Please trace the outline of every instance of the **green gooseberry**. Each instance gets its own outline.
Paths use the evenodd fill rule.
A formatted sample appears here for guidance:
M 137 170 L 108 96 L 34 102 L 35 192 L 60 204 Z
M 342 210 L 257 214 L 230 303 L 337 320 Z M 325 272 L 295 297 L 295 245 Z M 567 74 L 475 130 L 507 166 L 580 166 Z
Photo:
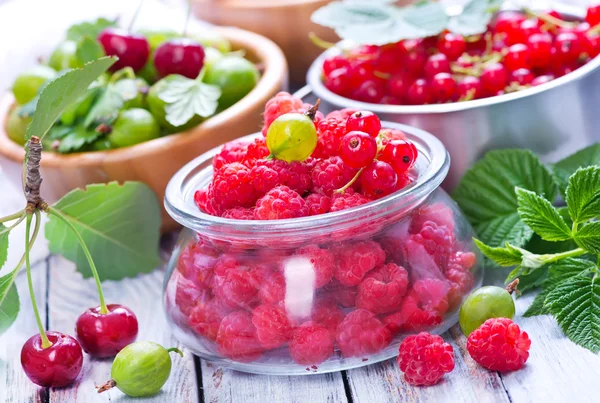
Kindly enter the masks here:
M 459 323 L 464 334 L 468 337 L 470 333 L 477 329 L 487 320 L 491 318 L 507 318 L 512 319 L 515 314 L 515 306 L 511 293 L 515 290 L 518 283 L 518 279 L 506 288 L 507 289 L 495 286 L 485 286 L 475 290 L 466 297 L 461 306 L 459 312 Z
M 56 77 L 57 72 L 49 66 L 39 65 L 19 75 L 15 80 L 12 87 L 13 93 L 18 103 L 22 105 L 30 101 L 35 97 L 42 86 L 45 82 Z
M 318 138 L 315 126 L 313 122 L 314 115 L 310 116 L 308 114 L 294 113 L 288 113 L 280 116 L 272 122 L 268 129 L 266 139 L 266 143 L 271 155 L 277 159 L 288 162 L 295 161 L 302 161 L 309 157 L 316 147 Z M 316 113 L 316 109 L 310 113 Z
M 231 43 L 225 38 L 219 34 L 214 31 L 207 30 L 199 34 L 195 33 L 193 37 L 196 40 L 205 47 L 211 47 L 215 48 L 221 52 L 226 53 L 231 51 Z
M 250 92 L 256 85 L 260 77 L 258 70 L 254 64 L 242 57 L 241 56 L 225 56 L 215 62 L 207 69 L 203 80 L 205 83 L 215 85 L 221 88 L 222 94 L 219 100 L 219 109 L 224 110 L 237 102 Z
M 122 110 L 113 124 L 112 129 L 108 137 L 108 139 L 114 148 L 126 147 L 154 139 L 160 137 L 160 128 L 158 123 L 151 113 L 144 109 L 138 108 L 131 108 L 133 109 Z
M 123 96 L 124 101 L 123 109 L 140 108 L 145 108 L 146 104 L 145 96 L 149 89 L 147 82 L 141 78 L 123 78 L 113 84 L 116 91 Z
M 79 66 L 79 62 L 76 55 L 77 46 L 76 42 L 70 40 L 66 40 L 58 45 L 52 53 L 48 61 L 48 65 L 57 71 L 75 68 Z
M 32 119 L 31 117 L 23 117 L 19 116 L 19 108 L 14 108 L 10 113 L 7 122 L 6 128 L 8 137 L 17 144 L 21 145 L 25 145 L 25 137 L 28 125 L 29 125 Z
M 205 47 L 204 50 L 205 54 L 204 61 L 204 65 L 203 65 L 205 69 L 210 69 L 213 64 L 224 57 L 223 53 L 220 52 L 220 51 L 213 47 Z
M 175 126 L 169 123 L 166 119 L 166 112 L 165 110 L 166 104 L 158 95 L 162 90 L 168 86 L 170 81 L 177 78 L 177 75 L 169 75 L 158 81 L 150 88 L 146 99 L 149 108 L 152 113 L 161 126 L 171 133 L 181 132 L 196 126 L 202 122 L 203 118 L 197 115 L 196 115 L 186 123 L 179 126 Z

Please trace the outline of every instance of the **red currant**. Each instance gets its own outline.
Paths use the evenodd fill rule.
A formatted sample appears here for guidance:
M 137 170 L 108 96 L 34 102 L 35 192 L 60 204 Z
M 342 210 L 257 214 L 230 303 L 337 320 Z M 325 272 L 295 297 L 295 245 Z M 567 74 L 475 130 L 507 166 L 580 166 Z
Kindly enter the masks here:
M 391 165 L 382 161 L 375 160 L 366 167 L 360 176 L 363 193 L 368 197 L 374 198 L 379 198 L 387 195 L 394 191 L 397 183 L 397 175 Z
M 549 65 L 551 60 L 552 41 L 552 36 L 547 33 L 537 33 L 530 36 L 527 40 L 527 45 L 529 52 L 531 66 L 541 68 Z
M 425 76 L 428 78 L 432 78 L 434 76 L 439 73 L 450 73 L 450 63 L 447 56 L 443 53 L 439 53 L 430 56 L 427 61 L 424 67 Z
M 442 72 L 435 75 L 432 80 L 430 84 L 430 88 L 432 96 L 434 100 L 440 103 L 444 103 L 452 100 L 456 92 L 456 83 L 454 79 L 450 73 Z
M 421 73 L 423 69 L 427 59 L 427 54 L 425 50 L 421 47 L 417 47 L 404 54 L 402 65 L 410 74 L 417 75 Z
M 376 78 L 374 74 L 374 67 L 372 61 L 362 61 L 352 66 L 351 74 L 351 78 L 350 76 L 352 86 L 356 88 L 366 81 Z
M 478 77 L 470 76 L 465 76 L 462 80 L 458 82 L 456 91 L 458 99 L 463 99 L 472 100 L 476 99 L 481 98 L 482 94 L 482 87 L 480 79 Z
M 353 98 L 360 101 L 368 103 L 379 103 L 385 94 L 385 84 L 380 80 L 367 80 L 362 83 L 353 93 Z
M 550 75 L 542 75 L 534 78 L 531 83 L 532 86 L 536 86 L 544 84 L 553 80 L 554 78 L 554 76 Z
M 409 88 L 407 92 L 406 98 L 408 103 L 414 105 L 418 105 L 427 104 L 431 103 L 431 93 L 428 82 L 424 79 L 417 79 Z
M 594 26 L 600 24 L 600 5 L 595 5 L 588 7 L 586 14 L 585 20 L 590 26 Z
M 463 36 L 451 33 L 449 32 L 442 35 L 437 43 L 437 47 L 439 51 L 447 56 L 451 60 L 455 60 L 459 57 L 465 52 L 466 48 L 466 44 L 465 40 Z
M 395 172 L 399 175 L 401 175 L 405 173 L 413 167 L 418 157 L 418 151 L 414 144 L 405 140 L 390 140 L 385 146 L 378 159 L 391 165 Z
M 381 129 L 381 124 L 380 120 L 378 116 L 372 112 L 368 111 L 357 111 L 348 117 L 346 124 L 346 132 L 357 131 L 361 131 L 366 133 L 375 138 L 378 136 Z
M 497 14 L 493 29 L 496 34 L 504 34 L 507 43 L 512 44 L 517 43 L 514 41 L 519 39 L 519 32 L 521 23 L 526 19 L 522 13 L 514 11 L 505 11 Z
M 502 64 L 498 63 L 493 63 L 486 66 L 483 71 L 480 78 L 481 79 L 482 87 L 486 94 L 491 95 L 496 95 L 500 91 L 504 90 L 507 84 L 508 78 L 508 73 L 506 68 Z
M 324 82 L 325 87 L 331 91 L 337 94 L 344 96 L 348 95 L 351 89 L 351 84 L 348 79 L 349 75 L 349 68 L 343 67 L 333 71 L 328 75 L 326 75 Z
M 353 168 L 361 168 L 367 165 L 375 158 L 377 151 L 377 143 L 375 138 L 364 132 L 360 131 L 351 131 L 342 138 L 340 145 L 340 156 L 345 164 Z
M 83 355 L 81 347 L 77 341 L 71 336 L 59 332 L 49 331 L 45 333 L 52 345 L 43 349 L 41 336 L 37 334 L 33 336 L 25 342 L 21 351 L 21 364 L 25 373 L 32 382 L 43 387 L 52 387 L 56 388 L 68 386 L 74 382 L 81 370 L 83 362 Z
M 76 336 L 82 347 L 85 352 L 95 357 L 101 358 L 114 357 L 121 349 L 135 341 L 138 331 L 138 322 L 136 316 L 129 308 L 116 304 L 107 305 L 109 312 L 106 314 L 100 314 L 100 307 L 90 308 L 80 315 L 76 323 Z
M 393 73 L 399 70 L 399 66 L 401 65 L 402 53 L 397 47 L 393 46 L 385 46 L 381 48 L 381 49 L 378 57 L 376 61 L 376 70 L 380 72 L 387 73 Z
M 519 27 L 518 32 L 513 39 L 515 42 L 510 44 L 512 45 L 518 43 L 526 43 L 527 39 L 532 35 L 539 33 L 541 33 L 540 27 L 537 19 L 526 19 L 520 23 Z
M 408 80 L 404 74 L 396 74 L 390 78 L 387 82 L 387 90 L 390 95 L 397 98 L 401 100 L 405 97 L 409 86 L 410 86 L 411 82 L 412 81 Z
M 526 45 L 519 43 L 520 44 L 515 44 L 510 47 L 504 59 L 504 64 L 506 68 L 510 71 L 512 71 L 523 68 L 530 68 L 531 64 L 529 50 Z
M 323 61 L 323 73 L 327 76 L 332 72 L 337 69 L 344 67 L 348 68 L 350 67 L 350 63 L 345 57 L 338 55 L 327 58 Z
M 205 55 L 204 48 L 198 42 L 185 38 L 176 38 L 161 44 L 156 50 L 154 56 L 154 62 L 156 69 L 161 77 L 164 77 L 171 74 L 178 74 L 192 79 L 197 77 L 203 67 Z
M 512 71 L 509 78 L 509 82 L 511 83 L 515 82 L 523 86 L 531 84 L 535 77 L 533 73 L 528 69 L 523 68 Z
M 585 45 L 586 45 L 586 52 L 590 58 L 594 58 L 600 54 L 600 35 L 598 34 L 590 33 L 586 33 L 585 37 L 586 39 Z
M 110 56 L 116 56 L 119 58 L 111 67 L 112 72 L 126 67 L 130 67 L 136 71 L 141 69 L 146 63 L 150 54 L 150 46 L 148 40 L 142 35 L 130 33 L 124 30 L 117 28 L 107 28 L 99 34 L 97 39 L 101 44 L 106 54 Z
M 579 58 L 580 54 L 584 51 L 583 47 L 583 43 L 580 37 L 576 34 L 572 32 L 564 32 L 557 35 L 554 41 L 556 52 L 557 61 L 563 65 L 576 62 Z

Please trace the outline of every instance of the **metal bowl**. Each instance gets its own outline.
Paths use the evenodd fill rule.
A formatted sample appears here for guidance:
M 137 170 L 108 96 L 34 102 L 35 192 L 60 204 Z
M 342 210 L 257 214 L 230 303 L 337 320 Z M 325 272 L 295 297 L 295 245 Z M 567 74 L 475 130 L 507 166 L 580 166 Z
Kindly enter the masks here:
M 298 91 L 300 96 L 320 98 L 324 113 L 330 110 L 342 108 L 351 108 L 374 111 L 382 120 L 401 123 L 417 127 L 434 134 L 444 143 L 452 158 L 452 164 L 444 186 L 448 191 L 455 188 L 466 171 L 489 150 L 503 148 L 527 148 L 538 154 L 544 162 L 556 161 L 586 146 L 600 141 L 600 114 L 597 109 L 600 104 L 600 56 L 573 72 L 542 85 L 514 93 L 478 100 L 456 103 L 415 106 L 370 104 L 353 100 L 332 93 L 321 82 L 321 67 L 325 58 L 342 52 L 336 47 L 323 52 L 313 63 L 307 75 L 307 84 L 311 88 Z M 578 16 L 571 12 L 571 16 Z

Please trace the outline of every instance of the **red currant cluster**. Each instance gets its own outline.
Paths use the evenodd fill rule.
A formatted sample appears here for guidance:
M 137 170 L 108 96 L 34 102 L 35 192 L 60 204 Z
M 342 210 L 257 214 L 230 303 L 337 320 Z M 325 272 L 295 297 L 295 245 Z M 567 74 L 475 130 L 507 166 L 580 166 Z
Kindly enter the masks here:
M 573 71 L 600 54 L 600 5 L 588 8 L 586 20 L 582 22 L 565 21 L 555 10 L 544 14 L 525 13 L 512 11 L 500 12 L 493 21 L 485 34 L 468 37 L 446 32 L 434 37 L 402 41 L 381 46 L 366 45 L 326 59 L 322 65 L 324 85 L 335 94 L 368 103 L 404 105 L 418 105 L 472 100 L 495 96 L 542 84 Z
M 257 245 L 241 249 L 200 234 L 185 247 L 178 258 L 176 268 L 167 285 L 167 312 L 174 323 L 187 333 L 200 340 L 199 345 L 213 354 L 242 362 L 255 361 L 266 355 L 266 359 L 278 358 L 306 366 L 308 371 L 317 371 L 317 366 L 327 359 L 350 358 L 366 359 L 390 346 L 396 336 L 440 325 L 446 315 L 455 310 L 473 286 L 476 255 L 455 235 L 456 225 L 452 210 L 442 201 L 431 201 L 402 219 L 383 227 L 376 234 L 365 237 L 361 231 L 354 231 L 351 238 L 340 241 L 326 241 L 312 240 L 295 247 L 281 247 L 283 240 L 278 239 L 279 249 Z
M 308 160 L 288 162 L 269 158 L 269 152 L 264 138 L 257 138 L 253 142 L 235 141 L 225 144 L 221 151 L 213 160 L 214 176 L 208 188 L 196 191 L 195 200 L 200 208 L 209 214 L 228 218 L 265 220 L 291 218 L 328 213 L 358 206 L 387 195 L 410 184 L 415 176 L 410 172 L 418 156 L 417 148 L 405 138 L 405 134 L 397 130 L 382 129 L 380 119 L 371 112 L 344 109 L 324 116 L 318 112 L 314 120 L 319 142 Z M 304 112 L 312 106 L 287 93 L 280 93 L 266 104 L 264 134 L 275 119 L 287 113 Z

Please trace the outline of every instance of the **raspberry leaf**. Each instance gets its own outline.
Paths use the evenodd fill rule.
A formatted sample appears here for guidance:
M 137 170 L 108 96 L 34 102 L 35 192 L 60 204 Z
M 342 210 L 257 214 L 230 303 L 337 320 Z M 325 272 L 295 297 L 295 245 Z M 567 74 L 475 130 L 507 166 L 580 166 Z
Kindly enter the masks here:
M 546 199 L 528 190 L 516 187 L 515 192 L 517 196 L 518 206 L 518 212 L 521 219 L 543 239 L 549 241 L 563 241 L 571 238 L 571 231 L 557 209 Z
M 4 333 L 12 324 L 15 320 L 18 314 L 20 307 L 20 303 L 18 293 L 14 281 L 18 272 L 18 268 L 12 272 L 4 276 L 0 277 L 0 334 Z
M 574 342 L 596 353 L 600 352 L 600 280 L 597 276 L 598 267 L 593 267 L 596 273 L 593 277 L 587 276 L 577 276 L 560 283 L 546 296 L 544 307 L 554 316 L 566 335 Z
M 503 0 L 471 0 L 464 6 L 461 14 L 451 17 L 448 23 L 448 29 L 454 33 L 466 36 L 479 34 L 485 32 L 488 24 L 491 20 L 495 11 L 502 5 Z
M 475 244 L 477 245 L 484 255 L 496 263 L 501 266 L 512 266 L 519 265 L 522 260 L 522 254 L 519 250 L 512 248 L 491 247 L 486 245 L 479 240 L 478 239 L 474 239 Z
M 145 184 L 137 182 L 126 182 L 122 185 L 115 182 L 105 184 L 95 184 L 87 186 L 85 190 L 77 189 L 69 193 L 52 207 L 69 216 L 70 220 L 83 238 L 91 253 L 101 278 L 116 280 L 150 272 L 155 269 L 159 262 L 158 250 L 160 219 L 160 208 L 155 195 Z M 65 223 L 51 215 L 45 231 L 51 253 L 59 254 L 76 263 L 78 270 L 86 277 L 91 277 L 91 271 L 86 258 L 76 238 Z
M 574 239 L 577 245 L 586 250 L 592 253 L 596 254 L 600 253 L 600 222 L 591 222 L 586 224 L 577 231 L 574 236 Z
M 4 224 L 0 223 L 0 271 L 6 262 L 8 255 L 8 244 L 9 232 Z
M 569 179 L 566 191 L 566 198 L 569 214 L 575 223 L 581 223 L 600 216 L 600 166 L 588 166 L 590 167 L 578 169 Z
M 221 91 L 219 87 L 203 83 L 197 80 L 191 79 L 181 76 L 176 76 L 169 81 L 166 87 L 159 92 L 158 97 L 165 102 L 166 119 L 172 126 L 180 126 L 188 122 L 196 115 L 206 118 L 214 114 L 218 106 L 218 100 L 221 95 Z
M 558 162 L 552 166 L 552 172 L 562 194 L 565 195 L 569 180 L 569 178 L 580 168 L 595 165 L 600 165 L 600 144 L 594 144 L 594 145 L 587 147 L 568 157 Z

